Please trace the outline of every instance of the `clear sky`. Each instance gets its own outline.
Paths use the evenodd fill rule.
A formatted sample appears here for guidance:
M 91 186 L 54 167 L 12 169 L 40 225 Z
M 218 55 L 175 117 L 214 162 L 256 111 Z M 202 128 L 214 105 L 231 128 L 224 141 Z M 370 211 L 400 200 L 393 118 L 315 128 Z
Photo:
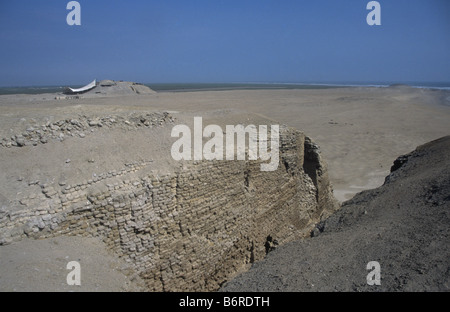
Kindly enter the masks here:
M 368 0 L 222 0 L 188 0 L 132 1 L 79 0 L 81 8 L 81 26 L 69 26 L 66 21 L 67 13 L 67 0 L 0 0 L 0 86 L 14 86 L 84 84 L 94 79 L 128 80 L 145 83 L 170 82 L 424 82 L 450 82 L 450 0 L 379 0 L 381 7 L 381 26 L 369 26 L 366 21 Z

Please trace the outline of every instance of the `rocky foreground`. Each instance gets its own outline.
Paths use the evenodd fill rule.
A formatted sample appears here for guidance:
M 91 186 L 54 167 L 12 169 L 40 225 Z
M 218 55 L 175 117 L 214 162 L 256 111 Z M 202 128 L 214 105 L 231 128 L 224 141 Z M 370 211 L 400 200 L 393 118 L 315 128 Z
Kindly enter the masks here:
M 224 285 L 220 291 L 448 291 L 450 287 L 450 230 L 450 135 L 419 147 L 414 151 L 397 159 L 394 164 L 383 186 L 357 194 L 354 198 L 344 203 L 342 209 L 316 226 L 311 239 L 293 242 L 280 247 L 271 253 L 262 261 L 254 264 L 250 270 Z M 368 286 L 367 275 L 373 271 L 365 268 L 370 261 L 376 261 L 380 264 L 381 274 L 381 285 Z

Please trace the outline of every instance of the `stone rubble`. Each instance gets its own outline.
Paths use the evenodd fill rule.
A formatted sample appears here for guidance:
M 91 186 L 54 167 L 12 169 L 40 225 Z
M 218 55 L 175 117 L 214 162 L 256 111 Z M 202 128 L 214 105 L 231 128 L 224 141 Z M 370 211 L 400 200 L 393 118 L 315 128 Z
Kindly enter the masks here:
M 0 138 L 0 147 L 12 147 L 35 146 L 39 144 L 45 144 L 52 140 L 57 140 L 62 141 L 68 136 L 83 138 L 91 134 L 97 129 L 102 127 L 109 128 L 121 127 L 127 129 L 138 129 L 142 127 L 157 127 L 167 123 L 172 123 L 175 119 L 167 112 L 154 112 L 156 113 L 138 114 L 131 114 L 127 117 L 121 116 L 90 117 L 82 115 L 75 119 L 70 119 L 60 120 L 53 122 L 47 122 L 41 125 L 35 123 L 26 127 L 26 131 L 7 137 Z

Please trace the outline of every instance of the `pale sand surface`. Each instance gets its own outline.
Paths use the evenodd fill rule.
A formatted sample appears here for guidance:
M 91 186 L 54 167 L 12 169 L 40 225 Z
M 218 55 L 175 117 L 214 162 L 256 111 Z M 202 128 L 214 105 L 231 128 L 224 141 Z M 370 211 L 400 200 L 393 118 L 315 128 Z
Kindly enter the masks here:
M 328 163 L 330 177 L 334 187 L 336 197 L 341 201 L 351 198 L 355 193 L 381 185 L 395 158 L 412 150 L 419 145 L 446 135 L 450 134 L 450 91 L 420 89 L 405 87 L 392 87 L 388 88 L 344 88 L 313 90 L 254 90 L 175 92 L 164 92 L 153 94 L 121 97 L 85 98 L 74 100 L 52 100 L 52 95 L 18 96 L 0 96 L 1 115 L 2 123 L 18 121 L 14 117 L 50 116 L 55 120 L 58 115 L 86 113 L 101 113 L 136 110 L 156 110 L 187 111 L 197 116 L 203 116 L 209 111 L 237 109 L 263 115 L 277 122 L 297 128 L 315 140 L 321 148 L 323 157 Z
M 397 157 L 412 150 L 419 145 L 446 135 L 450 134 L 450 92 L 435 91 L 409 88 L 345 88 L 341 89 L 311 90 L 262 90 L 159 94 L 157 99 L 151 102 L 152 107 L 180 110 L 197 110 L 201 116 L 201 110 L 236 108 L 264 115 L 279 122 L 296 128 L 315 140 L 321 148 L 323 157 L 328 163 L 330 177 L 334 187 L 336 197 L 341 201 L 351 198 L 355 193 L 380 186 L 388 174 L 393 161 Z
M 21 95 L 0 96 L 0 137 L 23 130 L 24 125 L 75 117 L 82 114 L 98 116 L 135 112 L 170 111 L 177 118 L 177 111 L 186 112 L 175 123 L 190 123 L 193 116 L 204 116 L 204 124 L 236 124 L 247 121 L 257 123 L 269 119 L 274 122 L 294 127 L 311 137 L 320 147 L 328 168 L 336 197 L 341 201 L 351 198 L 356 192 L 380 186 L 388 174 L 393 161 L 400 155 L 408 153 L 420 145 L 443 136 L 450 134 L 450 91 L 438 91 L 399 87 L 393 88 L 345 88 L 318 90 L 254 90 L 175 92 L 165 92 L 142 95 L 95 97 L 66 100 L 54 100 L 55 94 L 25 96 Z M 123 164 L 123 159 L 130 157 L 126 141 L 134 142 L 133 160 L 154 158 L 154 167 L 158 170 L 171 163 L 169 137 L 160 135 L 157 129 L 129 133 L 117 128 L 109 133 L 103 129 L 100 136 L 86 136 L 82 150 L 71 149 L 71 139 L 60 143 L 50 143 L 38 146 L 35 151 L 44 150 L 44 156 L 54 152 L 54 157 L 46 160 L 36 153 L 34 161 L 20 151 L 32 151 L 33 147 L 11 148 L 3 150 L 2 157 L 7 157 L 0 182 L 0 195 L 8 198 L 18 191 L 20 184 L 14 164 L 19 168 L 25 164 L 31 168 L 33 161 L 41 164 L 42 168 L 34 168 L 30 175 L 58 169 L 52 162 L 64 162 L 67 157 L 72 158 L 71 167 L 76 170 L 58 173 L 68 175 L 85 174 L 79 170 L 93 170 L 88 166 L 95 166 L 99 170 Z M 62 238 L 61 244 L 56 240 L 47 240 L 37 247 L 27 240 L 0 248 L 1 263 L 0 278 L 1 290 L 54 290 L 64 284 L 67 270 L 62 267 L 68 258 L 75 258 L 92 263 L 102 263 L 107 257 L 101 243 L 84 241 L 83 248 L 77 247 L 76 242 Z M 133 289 L 117 263 L 116 267 L 108 266 L 97 274 L 84 290 L 110 290 L 117 291 Z M 41 267 L 37 264 L 47 261 L 50 253 L 56 261 Z M 95 157 L 95 163 L 86 162 L 88 157 Z M 155 136 L 161 140 L 160 144 L 154 146 Z M 20 276 L 9 274 L 11 270 L 19 272 Z M 83 163 L 85 167 L 77 167 L 78 162 Z M 94 255 L 88 250 L 99 250 Z M 253 113 L 265 116 L 260 119 Z M 76 290 L 65 287 L 60 290 Z M 147 152 L 150 143 L 152 151 Z
M 17 244 L 6 245 L 1 247 L 0 266 L 0 292 L 33 292 L 37 291 L 66 292 L 78 291 L 97 292 L 105 291 L 112 292 L 119 292 L 140 291 L 141 282 L 138 277 L 131 276 L 129 267 L 111 252 L 106 250 L 99 238 L 71 237 L 60 236 L 55 238 L 40 240 L 24 240 Z M 69 261 L 77 261 L 80 266 L 79 276 L 81 285 L 68 285 L 67 276 L 73 271 L 73 267 L 66 268 Z

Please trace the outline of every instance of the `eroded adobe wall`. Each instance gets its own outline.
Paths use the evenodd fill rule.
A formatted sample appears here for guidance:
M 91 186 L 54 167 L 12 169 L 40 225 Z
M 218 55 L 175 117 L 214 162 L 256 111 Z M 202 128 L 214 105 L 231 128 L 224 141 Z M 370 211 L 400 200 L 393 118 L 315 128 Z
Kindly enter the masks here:
M 262 172 L 258 161 L 206 161 L 184 162 L 173 173 L 161 175 L 147 168 L 150 161 L 135 162 L 99 175 L 95 178 L 72 185 L 41 185 L 41 192 L 23 200 L 23 208 L 14 210 L 1 210 L 0 215 L 0 239 L 3 244 L 27 237 L 49 237 L 61 235 L 77 235 L 101 237 L 108 247 L 131 264 L 137 274 L 144 278 L 149 289 L 155 291 L 192 291 L 215 290 L 246 264 L 259 260 L 276 244 L 282 244 L 309 234 L 312 227 L 321 217 L 337 208 L 326 173 L 326 167 L 320 158 L 317 146 L 300 132 L 283 126 L 280 135 L 280 163 L 276 171 Z

